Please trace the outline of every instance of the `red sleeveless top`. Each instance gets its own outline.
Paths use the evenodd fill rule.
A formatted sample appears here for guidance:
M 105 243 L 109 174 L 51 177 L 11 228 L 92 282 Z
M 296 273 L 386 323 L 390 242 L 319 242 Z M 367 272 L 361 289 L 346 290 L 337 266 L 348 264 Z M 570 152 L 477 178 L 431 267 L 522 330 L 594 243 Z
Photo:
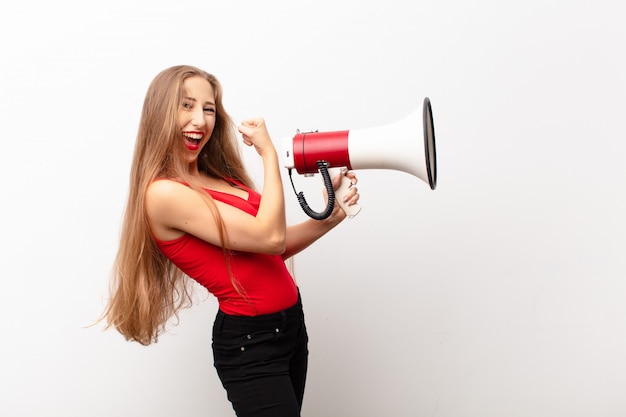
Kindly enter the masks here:
M 298 292 L 295 282 L 287 269 L 282 256 L 238 251 L 229 251 L 229 260 L 231 272 L 243 290 L 245 297 L 238 293 L 231 282 L 222 248 L 202 240 L 190 234 L 186 234 L 179 238 L 169 241 L 163 241 L 153 238 L 161 252 L 186 274 L 208 289 L 218 300 L 220 310 L 227 314 L 243 316 L 253 316 L 273 313 L 291 307 L 297 302 Z M 227 180 L 248 192 L 247 200 L 234 195 L 213 190 L 205 189 L 214 199 L 238 208 L 252 216 L 256 216 L 261 198 L 259 193 L 234 180 Z

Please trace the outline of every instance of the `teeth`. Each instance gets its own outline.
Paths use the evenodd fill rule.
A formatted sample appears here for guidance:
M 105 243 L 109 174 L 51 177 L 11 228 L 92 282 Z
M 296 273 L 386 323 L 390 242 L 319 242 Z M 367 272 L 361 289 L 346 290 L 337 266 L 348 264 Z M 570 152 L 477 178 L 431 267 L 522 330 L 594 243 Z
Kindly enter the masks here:
M 202 139 L 203 135 L 204 134 L 198 133 L 193 133 L 183 132 L 183 135 L 186 137 L 191 139 L 198 140 Z

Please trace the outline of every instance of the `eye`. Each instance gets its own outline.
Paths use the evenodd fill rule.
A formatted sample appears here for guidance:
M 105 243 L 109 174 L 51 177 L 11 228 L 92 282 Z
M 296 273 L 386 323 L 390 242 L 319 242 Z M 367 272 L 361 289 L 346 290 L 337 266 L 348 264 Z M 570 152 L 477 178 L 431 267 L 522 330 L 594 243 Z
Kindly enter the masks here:
M 193 108 L 193 104 L 190 102 L 183 102 L 182 105 L 183 108 L 186 109 L 191 109 Z
M 206 113 L 213 114 L 215 113 L 215 108 L 211 107 L 207 107 L 202 110 Z

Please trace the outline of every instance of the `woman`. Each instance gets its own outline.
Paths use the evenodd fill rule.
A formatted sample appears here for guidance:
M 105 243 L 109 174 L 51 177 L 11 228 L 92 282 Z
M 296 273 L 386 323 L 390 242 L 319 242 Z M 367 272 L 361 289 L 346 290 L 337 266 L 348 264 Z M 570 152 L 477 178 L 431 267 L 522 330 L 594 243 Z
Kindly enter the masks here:
M 130 189 L 116 262 L 114 286 L 106 314 L 107 321 L 128 339 L 147 345 L 157 341 L 169 318 L 191 304 L 188 283 L 189 276 L 205 287 L 218 299 L 219 307 L 213 330 L 213 350 L 215 367 L 238 416 L 298 416 L 301 410 L 307 367 L 307 337 L 299 291 L 285 264 L 285 260 L 300 252 L 341 222 L 346 216 L 338 204 L 330 217 L 323 221 L 309 220 L 291 227 L 286 227 L 284 198 L 277 153 L 262 118 L 244 120 L 238 128 L 245 144 L 254 147 L 263 162 L 263 188 L 260 194 L 255 191 L 240 158 L 232 121 L 223 108 L 221 86 L 214 76 L 191 66 L 175 66 L 162 71 L 151 83 L 145 98 L 130 176 Z M 344 199 L 354 205 L 359 197 L 355 186 Z M 351 173 L 347 173 L 354 185 L 357 178 Z M 341 182 L 339 177 L 333 180 L 336 187 Z

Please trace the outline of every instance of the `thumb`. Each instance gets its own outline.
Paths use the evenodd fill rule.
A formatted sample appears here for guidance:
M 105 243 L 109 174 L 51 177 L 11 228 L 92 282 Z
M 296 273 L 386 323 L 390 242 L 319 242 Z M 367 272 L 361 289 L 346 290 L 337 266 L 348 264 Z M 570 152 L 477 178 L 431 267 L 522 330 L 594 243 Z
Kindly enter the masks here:
M 342 181 L 342 177 L 345 175 L 342 173 L 338 173 L 333 179 L 332 177 L 332 181 L 333 189 L 338 189 L 341 185 Z

